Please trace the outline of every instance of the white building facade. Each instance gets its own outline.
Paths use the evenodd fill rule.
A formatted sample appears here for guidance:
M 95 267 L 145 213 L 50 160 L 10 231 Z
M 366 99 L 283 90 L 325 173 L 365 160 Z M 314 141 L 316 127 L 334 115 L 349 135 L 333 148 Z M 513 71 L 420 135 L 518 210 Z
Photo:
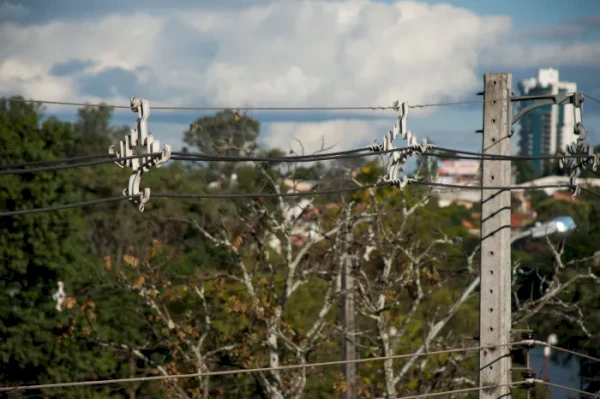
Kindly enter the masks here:
M 576 137 L 574 133 L 574 108 L 572 104 L 565 104 L 561 105 L 550 105 L 538 108 L 530 112 L 520 120 L 520 129 L 519 154 L 526 156 L 552 155 L 565 150 L 566 146 L 575 141 Z M 570 82 L 560 82 L 558 69 L 539 69 L 536 77 L 523 80 L 518 84 L 522 96 L 567 93 L 574 93 L 577 89 L 576 83 Z M 543 169 L 544 163 L 540 160 L 532 161 L 538 172 Z M 530 101 L 521 102 L 521 108 L 530 105 Z

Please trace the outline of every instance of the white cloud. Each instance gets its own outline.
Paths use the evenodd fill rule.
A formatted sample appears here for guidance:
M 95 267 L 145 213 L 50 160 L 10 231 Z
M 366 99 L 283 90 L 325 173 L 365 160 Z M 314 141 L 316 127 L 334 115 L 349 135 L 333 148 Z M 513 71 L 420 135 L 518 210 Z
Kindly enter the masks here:
M 144 66 L 145 81 L 137 85 L 155 104 L 168 102 L 184 106 L 198 103 L 256 105 L 387 105 L 398 99 L 414 103 L 456 98 L 473 91 L 481 82 L 476 70 L 481 54 L 510 30 L 510 19 L 503 17 L 483 17 L 461 8 L 417 2 L 376 3 L 365 0 L 314 2 L 278 1 L 237 9 L 175 11 L 154 14 L 112 15 L 96 20 L 52 22 L 43 25 L 25 26 L 7 23 L 0 24 L 2 72 L 12 65 L 26 65 L 0 75 L 0 83 L 4 95 L 18 91 L 25 96 L 58 100 L 99 100 L 90 94 L 82 92 L 73 81 L 63 82 L 50 74 L 53 65 L 70 60 L 93 61 L 82 73 L 98 73 L 110 66 L 138 72 Z M 105 101 L 123 101 L 133 93 L 120 94 L 119 98 L 101 98 Z

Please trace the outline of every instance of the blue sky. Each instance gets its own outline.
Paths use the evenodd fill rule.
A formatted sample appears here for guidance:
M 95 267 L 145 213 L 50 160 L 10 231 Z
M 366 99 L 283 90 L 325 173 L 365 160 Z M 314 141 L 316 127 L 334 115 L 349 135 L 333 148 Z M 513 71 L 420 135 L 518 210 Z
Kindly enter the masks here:
M 414 104 L 461 100 L 477 100 L 485 72 L 512 72 L 515 88 L 518 81 L 535 75 L 537 68 L 558 68 L 563 80 L 576 82 L 581 90 L 600 98 L 600 0 L 527 0 L 482 0 L 422 1 L 362 0 L 350 1 L 320 0 L 306 1 L 232 0 L 224 2 L 182 0 L 177 2 L 150 0 L 144 2 L 55 0 L 51 2 L 32 0 L 0 0 L 0 95 L 21 95 L 37 99 L 127 104 L 131 95 L 148 98 L 151 105 L 284 106 L 324 106 L 389 105 L 396 99 Z M 396 120 L 391 111 L 282 113 L 253 111 L 252 115 L 262 122 L 262 140 L 268 145 L 288 148 L 295 138 L 302 141 L 308 151 L 318 148 L 322 140 L 340 150 L 380 140 Z M 409 113 L 408 126 L 419 137 L 429 137 L 440 145 L 479 150 L 481 136 L 473 132 L 481 127 L 482 108 L 480 104 L 429 108 Z M 160 140 L 180 149 L 184 127 L 204 113 L 154 111 L 149 121 L 151 130 Z M 600 104 L 586 101 L 583 118 L 592 142 L 600 142 Z M 72 121 L 76 116 L 76 108 L 49 106 L 46 112 Z M 135 115 L 128 111 L 116 111 L 115 123 L 133 125 Z

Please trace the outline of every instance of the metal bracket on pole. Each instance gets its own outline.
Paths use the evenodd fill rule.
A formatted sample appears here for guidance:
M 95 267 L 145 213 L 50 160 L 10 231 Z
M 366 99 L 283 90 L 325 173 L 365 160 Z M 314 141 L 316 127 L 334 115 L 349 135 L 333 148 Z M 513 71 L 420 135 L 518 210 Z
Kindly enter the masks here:
M 514 102 L 531 101 L 533 102 L 519 111 L 512 119 L 512 124 L 516 123 L 528 113 L 537 108 L 544 106 L 550 105 L 573 104 L 576 108 L 580 108 L 583 101 L 584 97 L 582 92 L 576 92 L 572 94 L 562 93 L 536 96 L 533 98 L 530 96 L 511 97 L 511 111 L 514 107 Z

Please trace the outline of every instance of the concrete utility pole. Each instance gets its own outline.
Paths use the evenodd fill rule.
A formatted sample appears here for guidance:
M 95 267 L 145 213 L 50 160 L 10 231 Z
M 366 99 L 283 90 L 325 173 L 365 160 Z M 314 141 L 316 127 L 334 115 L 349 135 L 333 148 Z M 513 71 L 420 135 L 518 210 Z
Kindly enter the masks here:
M 353 226 L 350 221 L 350 215 L 348 215 L 345 238 L 343 263 L 342 267 L 341 288 L 343 293 L 342 313 L 341 311 L 344 336 L 342 344 L 342 360 L 347 361 L 352 361 L 356 359 L 355 330 L 354 284 L 354 279 L 352 275 L 352 264 L 353 258 L 350 254 L 351 248 L 351 243 L 353 238 L 352 231 Z M 345 363 L 343 366 L 343 372 L 347 386 L 347 388 L 342 394 L 342 399 L 356 399 L 356 363 Z
M 507 345 L 510 341 L 511 321 L 511 195 L 509 190 L 488 189 L 482 188 L 481 234 L 480 339 L 480 346 L 501 345 L 491 349 L 482 349 L 480 353 L 480 362 L 479 381 L 480 387 L 494 385 L 494 388 L 480 390 L 479 399 L 497 399 L 503 397 L 510 397 L 511 369 L 510 351 Z M 510 155 L 511 111 L 512 74 L 503 73 L 489 73 L 484 76 L 483 154 L 492 155 Z M 511 186 L 511 160 L 482 160 L 482 187 Z

